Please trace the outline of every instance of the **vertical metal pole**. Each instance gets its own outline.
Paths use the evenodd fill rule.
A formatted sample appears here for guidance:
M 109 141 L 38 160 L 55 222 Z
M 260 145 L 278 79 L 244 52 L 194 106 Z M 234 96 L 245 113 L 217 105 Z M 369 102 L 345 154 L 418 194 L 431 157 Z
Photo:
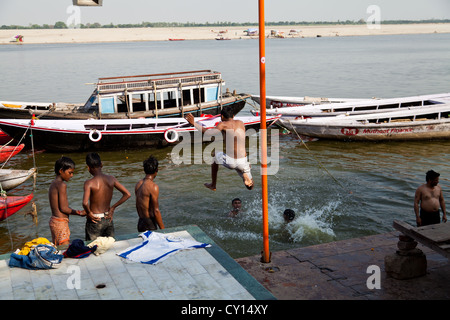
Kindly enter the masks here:
M 267 139 L 266 116 L 266 104 L 265 71 L 265 29 L 264 6 L 264 0 L 259 0 L 259 35 L 260 81 L 260 130 L 261 162 L 262 195 L 263 241 L 263 248 L 261 260 L 262 262 L 266 263 L 270 262 L 269 239 L 268 214 L 268 199 L 267 176 Z

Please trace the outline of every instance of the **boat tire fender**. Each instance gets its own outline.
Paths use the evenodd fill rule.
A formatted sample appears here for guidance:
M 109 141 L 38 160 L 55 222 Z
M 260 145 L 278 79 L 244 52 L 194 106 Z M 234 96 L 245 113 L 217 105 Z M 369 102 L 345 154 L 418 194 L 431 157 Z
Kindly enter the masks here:
M 170 143 L 173 143 L 177 141 L 179 137 L 179 135 L 177 131 L 173 129 L 169 129 L 165 131 L 164 136 L 165 140 Z M 171 139 L 170 136 L 170 135 L 172 135 Z
M 95 129 L 93 130 L 91 130 L 89 134 L 89 138 L 92 142 L 96 142 L 100 141 L 102 137 L 102 133 L 99 131 Z

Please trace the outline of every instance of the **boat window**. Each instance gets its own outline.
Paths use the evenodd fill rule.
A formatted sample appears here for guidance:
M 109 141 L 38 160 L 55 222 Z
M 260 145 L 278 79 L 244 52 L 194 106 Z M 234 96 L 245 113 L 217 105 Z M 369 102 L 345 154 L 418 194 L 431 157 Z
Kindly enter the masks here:
M 104 130 L 104 125 L 85 125 L 85 129 L 90 130 Z
M 191 93 L 190 89 L 186 90 L 182 90 L 183 100 L 183 106 L 191 105 L 192 104 L 191 99 Z M 181 103 L 180 104 L 181 106 Z
M 379 104 L 378 109 L 388 109 L 399 108 L 399 104 L 397 103 L 393 104 L 380 105 Z
M 205 102 L 205 92 L 204 88 L 195 88 L 197 89 L 193 89 L 193 94 L 194 104 L 201 103 L 201 102 Z
M 155 127 L 155 125 L 151 123 L 145 124 L 147 123 L 142 123 L 138 124 L 133 124 L 131 125 L 131 129 L 154 129 Z
M 128 112 L 129 104 L 130 103 L 129 96 L 127 95 L 121 95 L 123 96 L 118 96 L 117 107 L 117 111 L 120 113 Z
M 106 130 L 129 130 L 130 126 L 129 124 L 108 124 L 106 128 Z
M 132 108 L 133 112 L 145 111 L 145 101 L 144 94 L 142 93 L 138 94 L 136 94 L 132 95 L 133 99 L 132 100 Z
M 174 91 L 164 91 L 163 94 L 164 106 L 165 110 L 167 108 L 172 108 L 177 107 L 176 94 L 176 92 Z
M 156 108 L 155 93 L 153 92 L 149 92 L 148 95 L 148 104 L 149 110 L 154 110 Z

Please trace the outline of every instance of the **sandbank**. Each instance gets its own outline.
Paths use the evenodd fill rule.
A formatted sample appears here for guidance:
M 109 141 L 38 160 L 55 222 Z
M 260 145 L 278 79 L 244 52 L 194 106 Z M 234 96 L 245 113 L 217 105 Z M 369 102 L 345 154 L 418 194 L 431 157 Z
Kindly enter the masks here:
M 87 29 L 31 29 L 9 30 L 0 30 L 0 44 L 13 44 L 14 37 L 19 34 L 24 36 L 23 44 L 83 43 L 106 42 L 147 41 L 190 40 L 213 40 L 217 38 L 220 32 L 223 37 L 231 40 L 236 39 L 254 39 L 258 36 L 249 36 L 244 31 L 250 28 L 257 28 L 257 26 L 252 27 L 243 26 L 239 27 L 189 27 L 167 28 L 109 28 Z M 319 37 L 387 35 L 416 34 L 450 33 L 450 23 L 428 24 L 382 24 L 378 27 L 363 25 L 355 25 L 297 26 L 266 26 L 266 37 L 272 37 L 272 30 L 286 38 L 297 37 Z

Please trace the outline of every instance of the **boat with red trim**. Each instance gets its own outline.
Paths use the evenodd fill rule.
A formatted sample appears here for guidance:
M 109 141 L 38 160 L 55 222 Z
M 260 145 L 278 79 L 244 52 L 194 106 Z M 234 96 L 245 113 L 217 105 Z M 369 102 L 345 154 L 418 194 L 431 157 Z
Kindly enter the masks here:
M 130 148 L 162 147 L 178 142 L 178 136 L 183 132 L 192 133 L 198 131 L 183 118 L 145 118 L 143 119 L 110 119 L 66 120 L 34 119 L 30 120 L 20 119 L 0 119 L 0 129 L 17 140 L 22 138 L 28 130 L 31 134 L 25 136 L 25 144 L 31 147 L 31 135 L 33 138 L 33 148 L 54 152 L 75 152 L 93 150 L 114 150 Z M 246 129 L 251 128 L 258 129 L 260 125 L 260 116 L 235 116 L 234 119 L 243 121 Z M 214 128 L 221 119 L 219 115 L 208 117 L 196 117 L 195 121 L 200 123 L 207 128 Z M 278 120 L 280 116 L 269 116 L 265 119 L 269 125 Z

